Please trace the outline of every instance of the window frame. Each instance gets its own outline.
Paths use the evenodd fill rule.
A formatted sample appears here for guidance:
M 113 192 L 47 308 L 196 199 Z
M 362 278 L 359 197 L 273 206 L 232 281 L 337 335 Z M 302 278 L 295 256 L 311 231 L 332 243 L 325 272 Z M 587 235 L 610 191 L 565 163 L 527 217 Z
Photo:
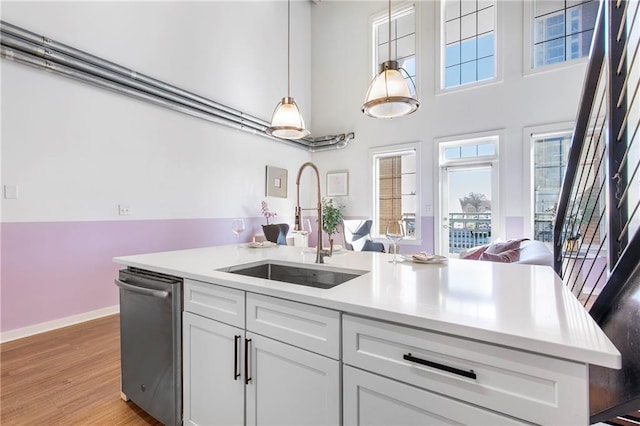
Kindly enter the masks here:
M 524 235 L 533 238 L 535 230 L 534 225 L 535 214 L 534 213 L 534 187 L 535 183 L 534 178 L 534 137 L 540 139 L 540 138 L 551 137 L 563 134 L 572 133 L 574 128 L 575 122 L 567 121 L 569 122 L 563 122 L 537 126 L 525 127 L 523 130 L 523 171 L 523 194 L 526 194 L 523 198 L 524 204 L 523 208 L 524 226 Z M 565 178 L 562 175 L 561 179 Z
M 493 172 L 492 181 L 492 190 L 496 195 L 492 203 L 492 218 L 495 217 L 497 225 L 492 233 L 493 238 L 506 235 L 505 214 L 506 210 L 505 205 L 506 193 L 505 186 L 499 184 L 505 180 L 503 174 L 506 169 L 501 163 L 505 161 L 506 129 L 497 129 L 492 130 L 435 138 L 433 146 L 433 162 L 437 177 L 433 184 L 435 221 L 434 232 L 434 247 L 437 252 L 442 249 L 442 242 L 443 232 L 440 220 L 443 215 L 443 204 L 441 200 L 443 192 L 442 183 L 444 169 L 448 167 L 465 166 L 472 166 L 476 164 L 491 164 Z M 474 144 L 484 139 L 495 139 L 496 152 L 491 156 L 473 157 L 465 159 L 444 160 L 444 151 L 447 147 L 469 144 Z
M 536 30 L 535 25 L 535 1 L 523 2 L 523 32 L 523 71 L 524 75 L 533 75 L 542 72 L 546 72 L 565 68 L 587 64 L 590 54 L 578 58 L 566 60 L 551 64 L 534 67 L 534 58 L 533 44 L 535 39 L 534 35 Z M 598 14 L 603 12 L 600 7 Z M 566 50 L 566 41 L 563 42 Z M 566 14 L 564 20 L 566 26 Z M 599 18 L 596 15 L 596 23 Z
M 379 214 L 378 209 L 378 186 L 379 178 L 377 174 L 376 162 L 379 157 L 389 157 L 402 154 L 413 151 L 415 156 L 415 236 L 412 238 L 404 238 L 401 242 L 402 245 L 421 245 L 422 241 L 421 210 L 420 211 L 421 201 L 421 142 L 416 141 L 405 143 L 373 147 L 369 149 L 369 173 L 370 179 L 372 215 L 373 223 L 371 235 L 374 240 L 385 242 L 387 241 L 384 236 L 384 230 L 380 231 L 377 228 Z
M 420 99 L 420 82 L 421 78 L 420 55 L 419 56 L 420 48 L 420 1 L 406 1 L 393 5 L 392 4 L 391 15 L 392 20 L 402 16 L 412 9 L 413 10 L 415 30 L 415 47 L 414 51 L 415 59 L 415 76 L 412 77 L 416 92 L 416 97 Z M 388 8 L 370 15 L 369 20 L 369 67 L 367 79 L 369 83 L 380 73 L 380 64 L 385 61 L 379 62 L 377 54 L 378 49 L 377 42 L 377 25 L 382 22 L 388 22 L 389 12 Z
M 494 54 L 495 58 L 495 73 L 493 78 L 485 79 L 448 88 L 445 87 L 445 71 L 444 66 L 446 62 L 445 53 L 446 55 L 445 37 L 444 33 L 446 29 L 444 21 L 445 17 L 444 13 L 446 0 L 438 0 L 435 5 L 436 24 L 435 26 L 436 50 L 436 68 L 435 79 L 436 95 L 440 95 L 462 91 L 499 83 L 503 81 L 503 39 L 502 35 L 503 29 L 503 7 L 501 1 L 496 0 L 495 5 L 495 26 L 494 30 L 495 50 Z

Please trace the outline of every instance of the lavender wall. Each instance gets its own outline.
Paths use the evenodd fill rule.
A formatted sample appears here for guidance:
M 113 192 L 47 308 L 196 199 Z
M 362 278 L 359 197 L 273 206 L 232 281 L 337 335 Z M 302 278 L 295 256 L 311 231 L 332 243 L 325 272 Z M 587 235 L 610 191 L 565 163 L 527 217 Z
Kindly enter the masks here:
M 235 235 L 230 230 L 231 219 L 178 219 L 171 220 L 121 221 L 3 223 L 1 230 L 2 251 L 1 270 L 2 290 L 0 320 L 0 331 L 7 331 L 83 313 L 118 304 L 118 291 L 113 281 L 117 274 L 118 266 L 112 262 L 112 257 L 141 253 L 172 250 L 235 243 Z M 247 228 L 243 240 L 248 241 L 260 231 L 261 218 L 246 219 Z
M 231 219 L 168 219 L 156 220 L 4 223 L 0 226 L 1 239 L 1 270 L 0 333 L 93 311 L 118 304 L 118 291 L 113 282 L 120 266 L 112 262 L 113 257 L 143 253 L 183 249 L 235 243 L 236 237 L 231 231 Z M 405 244 L 401 247 L 402 254 L 422 251 L 433 252 L 433 216 L 422 217 L 423 240 L 420 246 Z M 262 235 L 263 218 L 245 218 L 246 230 L 241 236 L 241 242 L 251 241 L 255 235 Z M 315 232 L 310 235 L 309 244 L 315 246 L 317 236 Z M 289 217 L 281 217 L 278 222 L 292 222 Z M 343 243 L 343 236 L 336 237 L 337 244 Z M 316 217 L 309 217 L 314 223 Z
M 507 216 L 505 219 L 505 239 L 510 239 L 521 238 L 525 237 L 524 230 L 524 217 L 520 216 Z

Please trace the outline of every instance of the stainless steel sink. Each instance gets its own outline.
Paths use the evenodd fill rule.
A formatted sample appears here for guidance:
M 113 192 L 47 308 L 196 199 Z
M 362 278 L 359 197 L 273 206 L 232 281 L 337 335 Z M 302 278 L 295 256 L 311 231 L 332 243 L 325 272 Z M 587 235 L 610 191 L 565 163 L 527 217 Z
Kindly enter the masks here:
M 334 268 L 330 269 L 322 268 L 314 268 L 292 263 L 267 261 L 256 263 L 237 265 L 231 267 L 220 269 L 220 271 L 253 277 L 319 288 L 328 289 L 358 277 L 366 273 L 367 271 Z

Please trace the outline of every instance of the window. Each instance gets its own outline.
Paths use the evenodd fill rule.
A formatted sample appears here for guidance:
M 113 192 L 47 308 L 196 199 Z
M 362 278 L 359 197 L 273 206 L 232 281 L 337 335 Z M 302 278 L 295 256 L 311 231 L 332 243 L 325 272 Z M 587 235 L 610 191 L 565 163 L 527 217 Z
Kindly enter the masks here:
M 441 9 L 442 17 L 442 32 L 444 64 L 443 71 L 443 88 L 451 88 L 484 80 L 496 78 L 496 5 L 494 0 L 443 0 Z
M 372 24 L 374 48 L 372 74 L 372 78 L 380 72 L 380 67 L 382 63 L 388 60 L 394 60 L 398 61 L 399 66 L 407 72 L 408 76 L 405 76 L 413 96 L 416 96 L 415 90 L 416 72 L 416 34 L 415 11 L 414 5 L 410 5 L 393 11 L 391 15 L 391 57 L 389 57 L 389 18 L 388 11 L 373 20 Z
M 402 220 L 405 226 L 406 239 L 417 239 L 419 234 L 418 225 L 418 190 L 417 163 L 418 159 L 417 146 L 408 145 L 395 149 L 374 151 L 372 155 L 373 165 L 374 197 L 374 216 L 372 233 L 375 237 L 384 235 L 387 223 L 393 220 Z
M 552 242 L 553 221 L 566 166 L 571 139 L 571 132 L 550 135 L 532 136 L 533 150 L 533 203 L 534 225 L 534 239 L 539 241 Z
M 499 145 L 504 133 L 484 132 L 480 134 L 465 135 L 437 140 L 439 177 L 435 191 L 439 193 L 438 222 L 436 226 L 438 251 L 447 254 L 456 254 L 466 249 L 491 242 L 492 238 L 503 237 L 499 208 Z
M 444 148 L 443 156 L 445 161 L 460 159 L 465 159 L 477 157 L 494 157 L 496 154 L 496 142 L 492 140 L 493 141 L 485 141 L 477 143 L 458 145 Z
M 591 0 L 582 1 L 578 0 L 538 0 L 533 3 L 533 30 L 532 63 L 534 68 L 563 62 L 587 56 L 589 52 L 599 5 L 599 1 Z

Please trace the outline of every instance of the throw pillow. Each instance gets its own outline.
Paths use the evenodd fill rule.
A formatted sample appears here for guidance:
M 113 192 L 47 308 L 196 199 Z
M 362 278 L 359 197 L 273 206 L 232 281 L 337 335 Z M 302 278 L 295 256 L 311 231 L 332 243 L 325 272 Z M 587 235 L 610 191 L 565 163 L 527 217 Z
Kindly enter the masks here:
M 491 253 L 487 250 L 481 255 L 480 260 L 484 260 L 488 261 L 508 263 L 515 262 L 519 260 L 520 252 L 520 248 L 515 248 L 517 249 L 513 249 L 502 251 L 499 253 Z
M 485 245 L 479 246 L 472 248 L 468 249 L 465 253 L 460 256 L 461 259 L 464 259 L 479 260 L 483 253 L 488 249 L 489 245 Z
M 492 244 L 487 248 L 486 253 L 493 254 L 498 254 L 503 252 L 520 248 L 520 244 L 523 239 L 513 239 L 504 242 L 496 243 Z

